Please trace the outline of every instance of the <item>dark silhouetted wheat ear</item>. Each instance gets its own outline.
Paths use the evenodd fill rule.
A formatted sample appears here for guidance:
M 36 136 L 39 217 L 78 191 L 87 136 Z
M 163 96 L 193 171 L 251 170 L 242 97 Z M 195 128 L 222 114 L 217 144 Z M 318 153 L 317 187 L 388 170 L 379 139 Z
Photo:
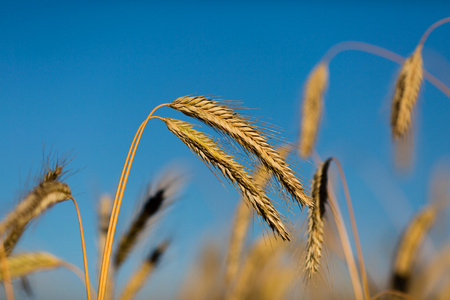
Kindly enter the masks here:
M 315 174 L 312 183 L 311 195 L 314 202 L 314 206 L 308 209 L 308 233 L 306 257 L 306 269 L 308 278 L 311 278 L 318 270 L 320 264 L 320 260 L 322 256 L 324 220 L 325 206 L 328 200 L 328 193 L 327 189 L 328 179 L 328 174 L 327 176 L 329 166 L 332 159 L 331 158 L 322 163 Z
M 419 94 L 419 92 L 423 77 L 422 50 L 422 45 L 419 45 L 410 57 L 406 60 L 401 69 L 396 85 L 394 96 L 392 101 L 391 122 L 392 135 L 395 140 L 402 138 L 410 131 L 412 114 Z
M 323 108 L 323 96 L 328 84 L 328 65 L 325 63 L 321 63 L 313 69 L 309 76 L 304 88 L 304 92 L 302 110 L 299 151 L 300 155 L 304 158 L 310 156 L 315 144 L 321 119 Z
M 408 292 L 412 272 L 413 264 L 416 258 L 416 254 L 426 235 L 433 225 L 436 219 L 436 216 L 438 212 L 437 206 L 433 205 L 429 205 L 417 214 L 410 223 L 404 232 L 396 252 L 396 256 L 394 262 L 394 266 L 391 284 L 392 289 L 404 292 Z
M 132 221 L 127 231 L 121 236 L 113 262 L 115 269 L 117 270 L 125 260 L 132 248 L 137 242 L 146 229 L 148 224 L 153 217 L 164 208 L 166 202 L 168 197 L 168 190 L 171 184 L 170 182 L 165 182 L 160 184 L 154 192 L 148 195 L 144 204 L 136 217 Z
M 253 208 L 267 223 L 271 229 L 275 231 L 285 240 L 290 240 L 289 234 L 282 221 L 279 213 L 274 207 L 270 200 L 265 194 L 259 186 L 255 185 L 254 181 L 242 165 L 237 162 L 233 157 L 227 154 L 209 137 L 203 133 L 193 129 L 192 124 L 175 119 L 165 118 L 164 120 L 169 130 L 173 133 L 207 164 L 212 166 L 218 170 L 236 187 L 247 202 L 249 206 Z
M 304 188 L 288 164 L 280 156 L 269 143 L 265 135 L 250 121 L 228 107 L 215 100 L 209 99 L 202 96 L 194 97 L 186 97 L 176 98 L 169 106 L 183 113 L 188 116 L 198 119 L 218 131 L 227 135 L 241 145 L 243 149 L 255 155 L 275 176 L 292 197 L 301 205 L 311 206 L 311 201 Z

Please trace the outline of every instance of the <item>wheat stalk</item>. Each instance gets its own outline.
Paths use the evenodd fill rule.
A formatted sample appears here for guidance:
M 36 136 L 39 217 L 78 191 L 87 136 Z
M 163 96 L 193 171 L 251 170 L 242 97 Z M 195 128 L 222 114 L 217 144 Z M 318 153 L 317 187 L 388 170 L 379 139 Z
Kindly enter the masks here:
M 251 122 L 230 108 L 222 104 L 218 101 L 206 98 L 202 96 L 192 97 L 185 96 L 178 98 L 168 105 L 188 116 L 195 118 L 210 126 L 217 131 L 227 135 L 240 144 L 242 148 L 256 156 L 275 176 L 292 197 L 302 206 L 304 205 L 311 206 L 311 201 L 304 188 L 293 172 L 288 164 L 280 156 L 269 143 L 267 139 L 260 129 Z
M 308 228 L 307 235 L 308 233 L 306 256 L 306 269 L 308 278 L 311 278 L 318 270 L 320 263 L 320 259 L 322 255 L 324 222 L 325 206 L 328 200 L 328 190 L 327 192 L 328 177 L 327 172 L 332 159 L 332 158 L 325 160 L 317 170 L 314 176 L 312 183 L 311 195 L 314 202 L 314 206 L 308 210 Z
M 418 249 L 426 235 L 433 225 L 435 221 L 438 211 L 436 206 L 430 205 L 418 213 L 412 220 L 405 231 L 396 252 L 396 256 L 394 262 L 394 266 L 391 284 L 392 288 L 399 291 L 406 292 L 409 288 L 409 282 L 411 278 L 411 271 L 416 255 Z
M 192 125 L 186 122 L 174 119 L 166 118 L 164 120 L 169 130 L 173 133 L 207 164 L 212 166 L 218 170 L 235 185 L 249 205 L 265 220 L 272 230 L 276 231 L 284 240 L 290 240 L 289 234 L 285 228 L 277 210 L 273 206 L 270 200 L 264 193 L 260 187 L 255 184 L 242 165 L 236 162 L 234 158 L 226 153 L 209 137 L 203 133 L 193 129 Z
M 417 100 L 423 76 L 423 68 L 421 51 L 423 45 L 419 44 L 411 56 L 406 60 L 401 69 L 396 85 L 394 96 L 392 102 L 391 121 L 392 135 L 395 140 L 402 138 L 409 132 L 411 125 L 411 117 L 413 109 Z
M 328 64 L 323 62 L 317 65 L 311 72 L 305 85 L 303 101 L 300 143 L 299 147 L 300 155 L 305 158 L 309 156 L 315 144 L 323 109 L 323 96 L 328 84 Z

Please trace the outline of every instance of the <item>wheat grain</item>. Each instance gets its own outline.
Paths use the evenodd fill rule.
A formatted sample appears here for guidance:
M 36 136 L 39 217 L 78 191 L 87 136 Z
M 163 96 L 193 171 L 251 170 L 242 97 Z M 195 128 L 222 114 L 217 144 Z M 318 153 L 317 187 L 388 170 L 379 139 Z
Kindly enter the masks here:
M 187 96 L 178 98 L 172 102 L 169 106 L 183 113 L 188 116 L 198 119 L 218 131 L 227 135 L 240 144 L 244 149 L 257 157 L 275 176 L 292 197 L 302 206 L 304 205 L 311 206 L 311 201 L 304 188 L 288 164 L 280 156 L 269 143 L 265 135 L 250 121 L 228 107 L 215 100 L 209 99 L 202 96 L 194 97 Z
M 320 259 L 322 255 L 324 222 L 325 206 L 327 202 L 328 196 L 327 186 L 328 182 L 328 169 L 332 159 L 330 158 L 321 165 L 316 172 L 313 179 L 311 193 L 314 203 L 313 207 L 308 209 L 308 233 L 306 257 L 306 269 L 308 278 L 311 278 L 318 270 L 320 263 Z
M 323 96 L 328 84 L 328 65 L 325 63 L 320 63 L 311 72 L 305 85 L 302 110 L 301 132 L 299 150 L 300 155 L 304 158 L 309 157 L 315 144 L 323 109 Z
M 402 138 L 410 131 L 411 123 L 411 117 L 413 109 L 417 100 L 423 76 L 423 72 L 422 57 L 421 53 L 422 49 L 422 45 L 419 44 L 411 56 L 406 60 L 401 69 L 396 85 L 394 96 L 392 102 L 391 121 L 392 135 L 395 140 Z
M 221 172 L 240 192 L 249 205 L 265 220 L 272 230 L 276 231 L 284 240 L 290 240 L 289 235 L 280 217 L 279 213 L 274 207 L 270 200 L 259 187 L 255 184 L 242 165 L 236 162 L 234 158 L 226 153 L 209 137 L 203 133 L 193 129 L 192 125 L 186 122 L 168 118 L 163 119 L 169 130 L 173 133 L 207 164 L 212 166 Z

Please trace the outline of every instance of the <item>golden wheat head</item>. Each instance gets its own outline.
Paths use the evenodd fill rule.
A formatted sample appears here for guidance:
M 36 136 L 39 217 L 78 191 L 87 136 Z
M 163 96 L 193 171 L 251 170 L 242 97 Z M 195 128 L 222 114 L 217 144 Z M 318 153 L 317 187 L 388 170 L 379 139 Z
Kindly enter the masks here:
M 328 65 L 325 63 L 321 63 L 313 69 L 309 76 L 305 86 L 304 91 L 302 110 L 302 117 L 300 135 L 299 153 L 304 158 L 308 157 L 311 153 L 315 144 L 323 109 L 323 96 L 328 84 Z
M 327 189 L 328 179 L 328 169 L 332 159 L 330 158 L 323 163 L 318 169 L 315 174 L 312 183 L 311 195 L 314 202 L 314 206 L 308 210 L 308 228 L 307 235 L 308 233 L 306 256 L 306 269 L 308 278 L 311 278 L 318 270 L 320 264 L 320 260 L 322 256 L 324 222 L 325 204 L 327 203 L 328 195 Z
M 419 45 L 410 57 L 406 60 L 401 69 L 396 85 L 394 96 L 392 101 L 391 122 L 392 135 L 395 140 L 402 138 L 410 131 L 413 109 L 417 100 L 423 77 L 422 49 L 422 45 Z
M 243 149 L 256 156 L 275 176 L 286 190 L 301 206 L 305 205 L 310 207 L 311 201 L 303 186 L 285 160 L 282 159 L 277 151 L 270 144 L 268 140 L 259 127 L 249 120 L 218 101 L 206 98 L 202 96 L 194 97 L 186 97 L 175 99 L 169 106 L 212 127 L 215 130 L 227 135 L 241 145 Z

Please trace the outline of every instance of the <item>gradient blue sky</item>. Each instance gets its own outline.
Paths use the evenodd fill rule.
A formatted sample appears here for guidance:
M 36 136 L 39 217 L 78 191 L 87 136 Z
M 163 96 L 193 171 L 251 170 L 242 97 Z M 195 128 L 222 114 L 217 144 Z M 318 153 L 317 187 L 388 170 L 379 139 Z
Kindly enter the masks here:
M 257 109 L 249 112 L 280 127 L 284 138 L 293 142 L 298 138 L 301 90 L 308 73 L 330 47 L 341 41 L 356 40 L 384 47 L 403 56 L 409 55 L 428 26 L 440 19 L 450 15 L 450 3 L 441 1 L 360 4 L 356 2 L 334 3 L 274 2 L 172 2 L 164 4 L 144 1 L 122 2 L 46 1 L 42 2 L 2 1 L 0 7 L 0 157 L 1 182 L 0 211 L 2 216 L 12 209 L 39 173 L 43 153 L 72 154 L 69 169 L 78 171 L 66 180 L 79 204 L 84 222 L 92 282 L 96 285 L 96 202 L 102 193 L 114 194 L 127 151 L 135 132 L 152 108 L 186 94 L 205 94 L 243 102 L 245 107 Z M 384 274 L 397 234 L 413 212 L 426 202 L 429 177 L 436 165 L 448 162 L 450 100 L 427 81 L 423 84 L 416 114 L 416 164 L 409 175 L 399 177 L 393 166 L 389 125 L 390 100 L 399 66 L 387 60 L 365 53 L 349 51 L 337 56 L 330 64 L 330 83 L 325 102 L 325 111 L 317 148 L 322 157 L 334 156 L 340 159 L 347 177 L 362 238 L 363 250 L 373 274 Z M 189 264 L 195 258 L 202 240 L 212 236 L 225 241 L 238 195 L 228 184 L 225 189 L 202 162 L 168 131 L 162 121 L 151 121 L 145 131 L 133 165 L 118 224 L 124 227 L 147 183 L 155 178 L 168 165 L 183 165 L 190 178 L 179 200 L 165 218 L 164 225 L 152 235 L 142 250 L 169 236 L 173 238 L 173 244 L 147 292 L 171 298 Z M 17 249 L 48 251 L 81 267 L 82 263 L 76 215 L 70 202 L 55 207 L 31 227 Z M 450 87 L 450 23 L 432 32 L 424 47 L 424 67 Z M 31 277 L 38 298 L 51 294 L 58 298 L 68 292 L 76 299 L 84 297 L 82 285 L 74 275 L 64 270 Z M 312 162 L 297 160 L 303 177 L 310 178 L 314 170 Z M 187 120 L 184 116 L 164 108 L 158 114 Z M 124 273 L 131 271 L 139 260 L 135 260 L 125 266 Z M 395 217 L 386 213 L 384 206 L 395 212 Z M 253 233 L 259 233 L 259 223 L 254 224 Z M 140 250 L 135 256 L 140 260 L 145 254 Z M 380 243 L 387 240 L 391 242 L 391 246 Z M 302 214 L 298 210 L 292 221 Z M 44 288 L 53 280 L 51 289 Z

